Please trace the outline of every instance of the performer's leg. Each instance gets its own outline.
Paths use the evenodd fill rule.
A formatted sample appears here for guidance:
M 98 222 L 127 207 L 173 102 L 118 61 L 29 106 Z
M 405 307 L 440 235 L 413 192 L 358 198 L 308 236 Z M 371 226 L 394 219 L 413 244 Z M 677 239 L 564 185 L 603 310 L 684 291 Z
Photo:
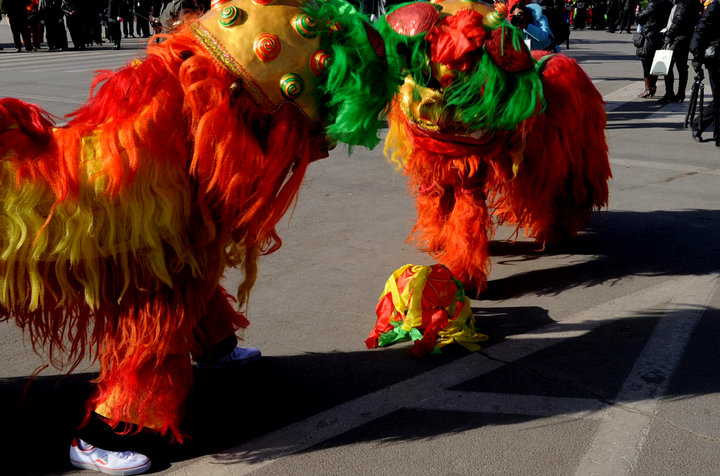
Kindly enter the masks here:
M 149 357 L 132 354 L 124 356 L 116 366 L 101 370 L 98 380 L 98 391 L 90 403 L 94 408 L 84 427 L 80 429 L 70 448 L 70 457 L 72 465 L 79 468 L 116 471 L 120 474 L 139 474 L 149 469 L 151 464 L 149 450 L 161 442 L 167 443 L 164 437 L 169 432 L 173 435 L 167 438 L 181 439 L 180 424 L 186 399 L 192 384 L 192 370 L 188 353 Z M 107 352 L 114 352 L 108 347 Z
M 241 364 L 258 359 L 262 355 L 258 349 L 249 347 L 237 347 L 238 341 L 236 334 L 238 329 L 246 328 L 249 323 L 243 314 L 235 309 L 232 299 L 222 287 L 218 286 L 215 291 L 204 315 L 199 321 L 195 329 L 195 337 L 199 345 L 199 349 L 193 353 L 193 358 L 199 367 L 214 367 Z
M 447 216 L 451 211 L 454 204 L 454 192 L 452 187 L 442 187 L 436 183 L 429 183 L 418 188 L 416 197 L 417 219 L 412 234 L 413 238 L 417 241 L 420 248 L 436 257 L 442 253 L 445 243 L 443 232 Z
M 480 186 L 467 188 L 459 187 L 455 189 L 454 198 L 454 205 L 445 222 L 442 235 L 444 239 L 443 249 L 440 262 L 448 267 L 456 279 L 461 280 L 468 290 L 479 292 L 483 291 L 487 286 L 487 277 L 489 262 L 488 241 L 490 225 L 490 221 L 485 194 Z

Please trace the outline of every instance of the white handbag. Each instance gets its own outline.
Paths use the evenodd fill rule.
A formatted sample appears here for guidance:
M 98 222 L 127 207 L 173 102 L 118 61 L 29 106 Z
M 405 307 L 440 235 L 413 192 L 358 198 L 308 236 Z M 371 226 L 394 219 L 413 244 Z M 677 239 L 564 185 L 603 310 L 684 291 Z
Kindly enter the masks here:
M 669 71 L 672 58 L 673 50 L 667 49 L 658 49 L 655 53 L 650 71 L 650 75 L 658 76 L 662 76 L 667 75 Z

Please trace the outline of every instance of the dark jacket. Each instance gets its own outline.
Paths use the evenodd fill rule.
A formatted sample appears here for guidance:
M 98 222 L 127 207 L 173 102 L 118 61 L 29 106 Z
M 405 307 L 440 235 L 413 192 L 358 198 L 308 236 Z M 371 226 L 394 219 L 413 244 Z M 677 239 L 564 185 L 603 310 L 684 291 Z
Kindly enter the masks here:
M 0 11 L 2 11 L 12 18 L 15 15 L 26 13 L 29 0 L 0 0 Z
M 125 0 L 109 0 L 107 5 L 106 14 L 109 19 L 116 20 L 119 18 L 127 16 L 127 5 Z
M 666 41 L 673 45 L 683 42 L 689 42 L 694 30 L 696 24 L 702 14 L 703 6 L 700 0 L 675 0 L 675 10 L 671 24 L 666 33 Z
M 697 23 L 690 44 L 690 52 L 693 54 L 695 61 L 703 61 L 705 49 L 713 42 L 718 42 L 720 37 L 720 0 L 714 0 L 706 7 L 705 11 Z M 715 68 L 720 67 L 720 65 L 715 65 Z
M 650 0 L 645 7 L 637 14 L 636 19 L 637 23 L 641 25 L 642 31 L 646 38 L 646 40 L 642 48 L 638 48 L 636 55 L 641 59 L 651 59 L 657 49 L 661 48 L 664 42 L 661 31 L 667 24 L 672 5 L 669 0 Z

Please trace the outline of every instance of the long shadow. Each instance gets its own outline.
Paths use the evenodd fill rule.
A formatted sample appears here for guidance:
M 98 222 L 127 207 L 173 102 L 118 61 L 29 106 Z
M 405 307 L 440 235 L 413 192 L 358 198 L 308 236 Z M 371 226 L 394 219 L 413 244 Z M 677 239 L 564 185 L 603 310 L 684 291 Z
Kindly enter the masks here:
M 589 227 L 570 245 L 547 250 L 543 253 L 568 254 L 591 254 L 593 258 L 578 263 L 531 271 L 499 279 L 490 279 L 487 290 L 478 297 L 482 300 L 500 300 L 528 294 L 547 295 L 556 295 L 569 288 L 580 286 L 590 287 L 619 280 L 627 276 L 639 275 L 654 276 L 701 275 L 720 271 L 720 261 L 716 258 L 720 252 L 720 210 L 683 210 L 678 211 L 628 212 L 608 211 L 594 217 Z M 520 244 L 516 253 L 512 250 L 512 244 L 504 244 L 504 248 L 490 247 L 494 262 L 500 262 L 504 259 L 537 259 L 538 252 L 528 252 L 532 245 Z
M 337 405 L 433 369 L 468 354 L 458 346 L 447 346 L 442 354 L 423 359 L 408 358 L 408 344 L 374 351 L 268 357 L 238 369 L 219 371 L 195 371 L 195 386 L 187 406 L 186 431 L 192 437 L 182 444 L 152 448 L 155 472 L 162 471 L 172 462 L 209 454 L 214 454 Z M 594 218 L 588 229 L 567 247 L 546 249 L 543 253 L 586 255 L 590 258 L 581 263 L 530 272 L 492 281 L 483 298 L 501 300 L 528 293 L 555 294 L 576 286 L 592 286 L 634 275 L 666 276 L 713 273 L 720 268 L 717 258 L 720 247 L 720 210 L 687 210 L 647 212 L 606 212 Z M 467 391 L 474 390 L 612 399 L 659 316 L 648 315 L 616 322 L 575 339 L 560 343 L 458 387 Z M 29 377 L 0 379 L 0 403 L 10 441 L 1 446 L 7 461 L 22 461 L 24 465 L 8 474 L 57 474 L 71 470 L 66 456 L 69 443 L 83 417 L 84 403 L 91 391 L 94 374 L 85 374 L 37 377 L 28 385 Z M 681 365 L 682 377 L 669 389 L 676 398 L 719 392 L 720 380 L 708 375 L 708 368 L 720 369 L 720 356 L 711 337 L 719 334 L 720 311 L 708 310 Z M 380 425 L 362 427 L 324 445 L 337 445 L 365 439 L 414 439 L 493 424 L 523 421 L 531 417 L 462 415 L 440 418 L 430 415 L 422 432 L 410 422 L 391 430 L 387 419 Z M 544 309 L 532 307 L 475 308 L 482 331 L 492 338 L 484 345 L 485 349 L 508 337 L 543 327 L 553 321 Z M 532 259 L 538 256 L 536 244 L 493 242 L 491 248 L 496 262 L 503 259 Z M 406 421 L 408 416 L 402 411 L 391 418 Z M 43 449 L 43 458 L 36 457 L 38 447 Z
M 607 113 L 607 124 L 606 129 L 610 130 L 631 129 L 651 129 L 674 130 L 686 130 L 683 125 L 684 117 L 687 112 L 688 104 L 687 100 L 681 103 L 671 103 L 664 105 L 658 104 L 658 97 L 648 100 L 624 101 L 616 108 Z M 654 119 L 672 116 L 670 121 L 661 122 L 656 120 L 650 121 L 644 120 L 652 116 Z M 679 120 L 676 114 L 681 113 L 682 117 Z M 688 128 L 688 140 L 691 133 Z
M 634 57 L 629 54 L 605 54 L 593 52 L 585 54 L 581 53 L 567 55 L 570 56 L 581 64 L 600 64 L 609 61 L 626 61 L 630 60 Z M 602 78 L 593 78 L 597 80 Z
M 217 462 L 227 464 L 241 461 L 261 461 L 276 448 L 264 448 L 253 456 L 235 455 L 227 451 L 244 442 L 343 403 L 428 371 L 467 355 L 467 351 L 457 346 L 447 346 L 442 354 L 424 359 L 409 358 L 407 344 L 374 351 L 300 355 L 264 358 L 255 363 L 231 370 L 195 372 L 195 386 L 189 401 L 185 429 L 191 438 L 181 445 L 161 446 L 160 442 L 142 449 L 153 456 L 153 473 L 163 472 L 174 462 L 205 455 L 226 452 Z M 660 316 L 651 314 L 618 320 L 573 339 L 566 340 L 456 386 L 455 390 L 584 398 L 612 402 Z M 93 373 L 65 377 L 39 377 L 31 383 L 23 400 L 27 378 L 3 379 L 0 383 L 0 396 L 7 432 L 13 438 L 2 446 L 8 461 L 22 461 L 24 465 L 7 474 L 58 474 L 72 470 L 67 460 L 68 444 L 83 415 L 83 403 L 90 392 Z M 414 409 L 410 406 L 331 439 L 306 451 L 367 441 L 413 441 L 494 425 L 513 424 L 542 418 L 534 416 L 471 413 Z M 669 387 L 671 396 L 679 398 L 720 392 L 720 379 L 714 378 L 720 368 L 720 354 L 715 350 L 713 338 L 720 330 L 720 311 L 712 309 L 707 311 L 696 330 L 674 380 Z M 483 345 L 486 349 L 508 337 L 539 328 L 553 322 L 543 309 L 531 307 L 475 309 L 482 330 L 493 338 Z M 43 458 L 36 458 L 38 447 L 43 449 Z
M 253 438 L 304 419 L 334 406 L 441 366 L 467 354 L 463 348 L 451 346 L 432 358 L 418 359 L 409 357 L 409 343 L 387 348 L 364 352 L 321 354 L 312 353 L 283 357 L 263 357 L 260 361 L 230 370 L 194 370 L 195 385 L 188 402 L 184 429 L 190 437 L 181 445 L 168 445 L 165 440 L 135 437 L 137 448 L 153 457 L 153 472 L 163 471 L 173 462 L 226 450 Z M 0 405 L 8 433 L 14 437 L 2 446 L 4 454 L 13 458 L 8 461 L 23 461 L 11 474 L 57 474 L 72 470 L 67 455 L 69 444 L 84 416 L 84 403 L 91 394 L 93 372 L 66 376 L 40 376 L 29 382 L 28 377 L 0 379 Z M 541 308 L 494 308 L 480 312 L 484 331 L 492 337 L 484 346 L 488 347 L 510 335 L 523 333 L 553 322 Z M 43 459 L 34 458 L 38 448 L 43 448 Z
M 566 340 L 451 388 L 458 391 L 528 395 L 582 399 L 587 399 L 589 411 L 596 410 L 598 402 L 613 404 L 661 315 L 651 312 L 643 315 L 619 319 L 576 338 Z M 310 453 L 324 449 L 370 442 L 378 444 L 424 440 L 486 427 L 517 424 L 547 418 L 553 414 L 541 416 L 457 411 L 453 410 L 413 408 L 413 402 L 409 400 L 407 406 L 300 452 Z M 697 395 L 710 395 L 720 391 L 720 352 L 716 352 L 713 337 L 720 331 L 720 310 L 708 308 L 691 336 L 685 352 L 676 371 L 669 379 L 666 396 L 675 399 L 690 398 Z M 241 461 L 262 462 L 276 448 L 262 448 L 252 454 L 227 452 L 215 461 L 221 464 L 231 464 Z M 557 416 L 563 416 L 562 410 L 557 410 Z M 671 312 L 666 318 L 674 318 Z
M 658 103 L 657 99 L 625 102 L 621 105 L 607 114 L 607 129 L 644 128 L 682 129 L 682 124 L 676 120 L 669 122 L 643 121 L 650 116 L 658 117 L 662 112 L 665 106 Z M 677 113 L 667 108 L 668 113 Z M 683 108 L 688 107 L 683 102 Z

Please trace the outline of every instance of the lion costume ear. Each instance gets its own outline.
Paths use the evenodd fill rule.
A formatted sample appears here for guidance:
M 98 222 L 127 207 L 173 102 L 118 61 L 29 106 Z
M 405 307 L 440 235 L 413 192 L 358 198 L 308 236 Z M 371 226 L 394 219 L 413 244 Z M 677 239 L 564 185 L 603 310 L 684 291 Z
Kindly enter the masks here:
M 326 132 L 336 140 L 353 145 L 361 145 L 373 148 L 380 140 L 377 132 L 382 124 L 382 113 L 399 86 L 399 78 L 389 73 L 384 40 L 368 21 L 367 17 L 358 12 L 352 5 L 341 0 L 324 0 L 305 4 L 305 11 L 315 19 L 317 24 L 326 27 L 320 44 L 330 53 L 329 63 L 317 88 L 326 109 Z

